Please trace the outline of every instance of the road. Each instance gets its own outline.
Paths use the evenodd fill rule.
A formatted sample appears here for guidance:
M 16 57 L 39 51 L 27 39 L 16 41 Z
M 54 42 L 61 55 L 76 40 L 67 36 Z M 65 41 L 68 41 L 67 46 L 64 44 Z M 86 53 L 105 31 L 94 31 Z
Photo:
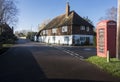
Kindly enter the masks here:
M 96 53 L 96 48 L 92 46 L 65 46 L 53 45 L 52 47 L 56 48 L 70 54 L 75 57 L 83 58 L 84 59 L 88 58 L 92 56 L 94 56 L 98 53 Z
M 21 39 L 16 43 L 19 43 L 15 45 L 6 52 L 0 56 L 0 82 L 7 82 L 5 81 L 14 82 L 34 82 L 38 81 L 43 82 L 69 82 L 67 81 L 76 82 L 88 82 L 86 81 L 95 82 L 105 82 L 107 81 L 120 82 L 120 79 L 112 76 L 93 65 L 87 62 L 85 62 L 81 56 L 80 57 L 76 56 L 72 56 L 75 52 L 66 51 L 67 48 L 51 46 L 46 46 L 48 45 L 32 42 L 28 41 L 30 40 Z M 91 48 L 87 48 L 86 50 L 93 49 Z M 81 55 L 84 53 L 79 53 L 79 55 Z

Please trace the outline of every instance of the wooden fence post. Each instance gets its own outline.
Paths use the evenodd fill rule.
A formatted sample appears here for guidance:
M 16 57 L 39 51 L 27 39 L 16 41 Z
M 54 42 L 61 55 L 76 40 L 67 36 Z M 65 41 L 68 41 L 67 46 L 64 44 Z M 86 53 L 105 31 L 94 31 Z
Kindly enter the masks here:
M 109 49 L 107 52 L 107 62 L 109 63 L 110 62 L 110 58 Z

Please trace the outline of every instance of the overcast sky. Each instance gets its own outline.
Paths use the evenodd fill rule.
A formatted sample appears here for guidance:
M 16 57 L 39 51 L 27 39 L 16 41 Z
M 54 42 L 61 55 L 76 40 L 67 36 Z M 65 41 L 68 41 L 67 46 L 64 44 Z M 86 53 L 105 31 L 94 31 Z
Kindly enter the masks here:
M 19 10 L 19 21 L 16 29 L 14 30 L 24 30 L 22 29 L 29 30 L 38 31 L 37 28 L 38 28 L 38 24 L 39 24 L 43 23 L 41 22 L 47 19 L 51 19 L 57 16 L 65 13 L 66 2 L 69 1 L 70 7 L 70 9 L 76 11 L 81 17 L 88 16 L 93 22 L 95 27 L 96 25 L 96 23 L 99 22 L 100 17 L 106 16 L 105 15 L 106 10 L 114 6 L 115 7 L 117 7 L 117 0 L 19 0 L 19 3 L 18 1 L 17 6 Z

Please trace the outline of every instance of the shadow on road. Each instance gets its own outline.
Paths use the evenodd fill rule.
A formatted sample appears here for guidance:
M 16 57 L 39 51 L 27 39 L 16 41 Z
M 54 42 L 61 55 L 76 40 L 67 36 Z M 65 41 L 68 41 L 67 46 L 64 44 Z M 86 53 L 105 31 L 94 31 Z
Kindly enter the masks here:
M 0 49 L 0 55 L 1 55 L 9 49 L 9 47 L 4 48 Z
M 37 82 L 35 81 L 44 82 L 89 82 L 87 81 L 89 80 L 80 80 L 64 79 L 59 79 L 55 78 L 53 79 L 48 79 L 44 72 L 43 71 L 43 70 L 37 62 L 35 58 L 34 59 L 32 52 L 31 54 L 30 49 L 29 51 L 27 46 L 26 48 L 25 46 L 23 47 L 14 47 L 6 53 L 3 54 L 5 55 L 0 56 L 0 82 L 7 82 L 5 81 L 10 82 Z M 90 82 L 104 82 L 102 81 L 89 81 Z
M 44 71 L 43 70 L 45 69 L 42 69 L 41 64 L 38 63 L 36 59 L 35 57 L 34 59 L 34 55 L 31 50 L 33 50 L 35 53 L 40 50 L 44 52 L 46 52 L 45 50 L 46 48 L 48 52 L 54 51 L 56 49 L 48 47 L 43 47 L 39 48 L 39 47 L 35 45 L 29 44 L 30 41 L 28 40 L 21 39 L 19 40 L 18 41 L 19 44 L 14 46 L 15 47 L 10 48 L 7 52 L 1 55 L 0 56 L 0 82 L 37 82 L 35 81 L 40 82 L 105 82 L 103 81 L 97 81 L 89 80 L 73 79 L 68 79 L 60 78 L 62 79 L 54 78 L 48 78 Z
M 32 54 L 29 50 L 26 49 L 28 48 L 22 47 L 15 47 L 13 48 L 6 53 L 3 54 L 5 55 L 0 56 L 0 82 L 8 81 L 12 80 L 16 82 L 19 81 L 26 81 L 24 82 L 29 81 L 27 82 L 35 80 L 46 79 L 46 77 L 44 73 L 40 67 L 37 63 Z

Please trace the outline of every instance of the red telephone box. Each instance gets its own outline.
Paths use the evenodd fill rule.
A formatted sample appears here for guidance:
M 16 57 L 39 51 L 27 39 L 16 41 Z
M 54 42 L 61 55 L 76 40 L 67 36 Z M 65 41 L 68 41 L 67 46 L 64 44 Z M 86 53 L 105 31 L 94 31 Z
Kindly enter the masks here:
M 116 29 L 117 25 L 115 21 L 109 20 L 105 20 L 100 22 L 97 24 L 97 55 L 101 57 L 107 57 L 107 51 L 109 50 L 110 57 L 115 57 L 116 55 Z

